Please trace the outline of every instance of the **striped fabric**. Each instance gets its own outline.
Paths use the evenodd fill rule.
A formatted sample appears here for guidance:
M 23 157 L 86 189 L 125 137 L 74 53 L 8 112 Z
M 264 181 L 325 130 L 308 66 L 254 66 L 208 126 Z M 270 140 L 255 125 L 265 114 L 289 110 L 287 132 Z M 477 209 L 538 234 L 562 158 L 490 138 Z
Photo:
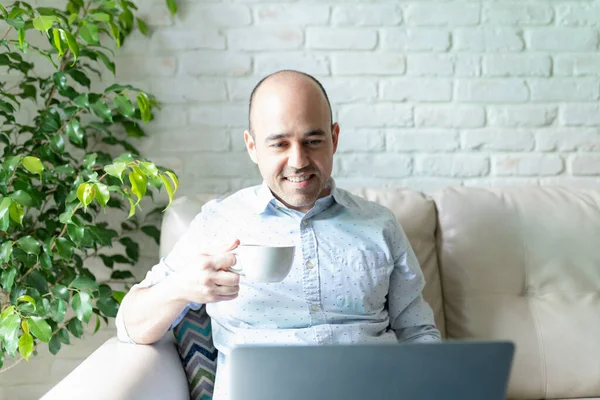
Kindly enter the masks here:
M 181 322 L 175 326 L 174 331 L 177 348 L 187 376 L 191 398 L 193 400 L 208 400 L 212 399 L 214 387 L 216 368 L 216 362 L 218 353 L 213 344 L 210 318 L 206 312 L 205 306 L 202 306 L 198 311 L 191 310 L 187 312 Z

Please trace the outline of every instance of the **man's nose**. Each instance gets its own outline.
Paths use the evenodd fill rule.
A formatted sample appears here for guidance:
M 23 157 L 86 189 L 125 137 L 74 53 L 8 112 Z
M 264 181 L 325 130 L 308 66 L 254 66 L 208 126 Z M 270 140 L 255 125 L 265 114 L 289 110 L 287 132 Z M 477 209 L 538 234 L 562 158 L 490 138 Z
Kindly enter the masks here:
M 308 157 L 305 150 L 300 146 L 293 146 L 290 150 L 288 161 L 288 166 L 298 170 L 303 168 L 309 165 Z

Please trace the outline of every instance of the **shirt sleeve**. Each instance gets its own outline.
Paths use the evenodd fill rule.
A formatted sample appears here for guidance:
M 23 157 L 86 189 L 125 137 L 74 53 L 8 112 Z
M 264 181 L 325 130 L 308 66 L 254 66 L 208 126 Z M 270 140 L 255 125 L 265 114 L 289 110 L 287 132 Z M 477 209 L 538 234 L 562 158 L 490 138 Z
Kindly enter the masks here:
M 394 267 L 390 279 L 390 284 L 388 296 L 388 308 L 391 328 L 395 333 L 399 342 L 409 342 L 416 343 L 437 342 L 441 340 L 440 333 L 435 326 L 433 311 L 422 295 L 425 282 L 423 274 L 417 259 L 401 226 L 394 219 L 394 227 L 392 231 L 392 237 L 391 244 L 394 257 Z

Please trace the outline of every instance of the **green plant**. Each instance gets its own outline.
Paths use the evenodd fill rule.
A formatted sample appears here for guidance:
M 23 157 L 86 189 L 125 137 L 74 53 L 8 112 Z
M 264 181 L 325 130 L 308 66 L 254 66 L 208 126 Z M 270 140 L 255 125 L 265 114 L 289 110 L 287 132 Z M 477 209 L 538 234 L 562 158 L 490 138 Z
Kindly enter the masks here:
M 114 54 L 135 28 L 147 35 L 147 25 L 133 14 L 137 7 L 131 1 L 69 0 L 64 9 L 35 7 L 19 0 L 6 8 L 0 5 L 0 19 L 9 27 L 0 40 L 0 68 L 18 79 L 9 84 L 0 81 L 0 164 L 0 369 L 6 355 L 16 360 L 29 359 L 41 343 L 48 343 L 50 352 L 56 354 L 63 344 L 69 344 L 71 336 L 82 337 L 86 325 L 95 317 L 95 332 L 101 321 L 115 316 L 124 292 L 98 280 L 85 264 L 91 257 L 100 257 L 106 267 L 113 269 L 111 280 L 131 283 L 132 273 L 125 269 L 118 269 L 119 265 L 136 263 L 139 256 L 139 245 L 132 235 L 140 230 L 158 242 L 159 232 L 155 223 L 142 221 L 137 211 L 141 198 L 163 188 L 167 191 L 170 205 L 178 185 L 176 174 L 141 158 L 132 141 L 145 135 L 143 124 L 151 120 L 159 103 L 150 95 L 127 84 L 114 84 L 99 92 L 91 91 L 92 75 L 102 76 L 102 70 L 115 73 Z M 123 210 L 123 216 L 117 223 L 104 221 L 107 208 Z M 18 111 L 25 105 L 33 106 L 35 115 L 23 122 Z M 41 62 L 51 63 L 53 72 L 46 75 L 37 73 Z M 124 254 L 105 252 L 117 242 L 125 249 Z M 167 5 L 173 14 L 177 8 L 174 0 L 168 0 Z

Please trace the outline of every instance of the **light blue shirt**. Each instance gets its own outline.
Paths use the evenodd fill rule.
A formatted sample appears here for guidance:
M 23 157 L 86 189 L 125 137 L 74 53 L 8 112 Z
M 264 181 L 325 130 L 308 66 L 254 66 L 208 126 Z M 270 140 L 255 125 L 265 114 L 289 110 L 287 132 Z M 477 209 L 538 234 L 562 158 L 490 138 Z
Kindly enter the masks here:
M 418 262 L 403 230 L 390 210 L 376 203 L 365 200 L 336 187 L 333 179 L 329 181 L 330 195 L 318 200 L 312 209 L 305 214 L 288 208 L 274 197 L 266 184 L 240 190 L 227 198 L 208 202 L 164 261 L 155 266 L 140 286 L 151 286 L 168 274 L 186 260 L 185 252 L 200 246 L 222 246 L 238 238 L 243 243 L 296 246 L 294 264 L 288 276 L 281 283 L 254 283 L 241 276 L 239 296 L 234 300 L 207 304 L 207 313 L 211 316 L 214 343 L 219 353 L 214 399 L 226 398 L 228 379 L 227 357 L 233 347 L 242 344 L 287 344 L 291 345 L 342 344 L 377 342 L 436 342 L 440 340 L 439 331 L 435 328 L 432 310 L 422 297 L 424 278 Z M 120 319 L 117 324 L 122 340 L 129 340 Z M 200 304 L 190 304 L 173 324 L 177 324 L 189 308 L 198 309 Z

